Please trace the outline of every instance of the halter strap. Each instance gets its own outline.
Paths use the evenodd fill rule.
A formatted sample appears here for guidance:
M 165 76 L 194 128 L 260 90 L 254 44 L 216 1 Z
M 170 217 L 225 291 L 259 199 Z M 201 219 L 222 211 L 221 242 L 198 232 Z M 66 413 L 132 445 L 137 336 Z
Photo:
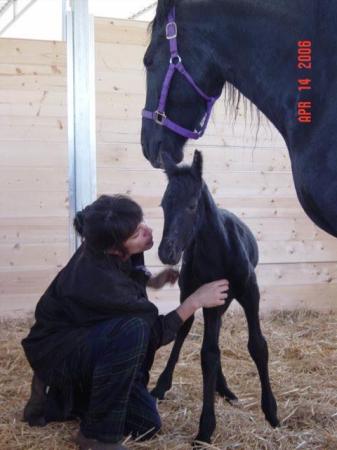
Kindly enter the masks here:
M 142 112 L 142 117 L 148 119 L 153 120 L 159 125 L 167 127 L 172 131 L 184 137 L 188 138 L 197 139 L 201 137 L 204 133 L 208 123 L 213 105 L 221 94 L 218 96 L 209 96 L 202 91 L 196 84 L 182 63 L 182 60 L 178 52 L 177 39 L 178 30 L 175 18 L 175 7 L 173 7 L 168 15 L 168 20 L 166 26 L 166 38 L 169 42 L 170 52 L 171 55 L 168 69 L 163 83 L 158 105 L 157 110 L 153 112 L 144 109 Z M 174 75 L 176 71 L 177 71 L 185 77 L 187 81 L 207 103 L 207 108 L 204 116 L 196 130 L 192 131 L 177 124 L 171 120 L 166 116 L 165 109 L 170 86 Z

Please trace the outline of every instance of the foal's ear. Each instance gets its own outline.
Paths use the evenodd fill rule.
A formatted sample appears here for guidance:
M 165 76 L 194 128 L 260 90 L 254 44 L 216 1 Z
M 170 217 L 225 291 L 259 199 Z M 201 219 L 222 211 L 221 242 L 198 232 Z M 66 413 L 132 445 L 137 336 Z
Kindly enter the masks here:
M 163 162 L 165 173 L 167 174 L 168 178 L 175 173 L 177 169 L 177 165 L 176 164 L 169 153 L 165 152 L 161 152 L 161 157 Z
M 196 150 L 195 149 L 194 156 L 192 166 L 191 166 L 193 171 L 195 175 L 201 179 L 202 178 L 203 160 L 202 154 L 200 151 Z

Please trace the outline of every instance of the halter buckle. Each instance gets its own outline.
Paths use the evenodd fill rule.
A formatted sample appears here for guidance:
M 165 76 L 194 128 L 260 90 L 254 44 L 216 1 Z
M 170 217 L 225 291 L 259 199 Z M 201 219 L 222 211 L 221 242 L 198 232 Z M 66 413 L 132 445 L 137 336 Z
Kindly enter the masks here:
M 173 39 L 177 37 L 177 26 L 176 22 L 172 21 L 173 22 L 168 22 L 166 26 L 166 38 L 169 40 Z M 171 27 L 171 31 L 170 29 Z M 171 33 L 172 31 L 172 35 Z
M 162 126 L 164 121 L 166 118 L 167 117 L 165 113 L 157 110 L 153 114 L 153 118 L 154 120 L 157 124 Z

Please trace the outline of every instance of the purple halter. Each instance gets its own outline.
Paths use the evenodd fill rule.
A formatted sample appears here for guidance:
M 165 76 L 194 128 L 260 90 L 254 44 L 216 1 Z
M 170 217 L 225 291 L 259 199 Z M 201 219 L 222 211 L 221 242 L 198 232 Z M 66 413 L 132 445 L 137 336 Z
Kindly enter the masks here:
M 175 21 L 175 7 L 173 7 L 168 16 L 168 22 L 166 26 L 166 39 L 169 40 L 170 50 L 171 56 L 169 66 L 164 80 L 157 110 L 153 112 L 145 110 L 142 111 L 142 117 L 153 120 L 159 125 L 164 126 L 176 133 L 186 138 L 197 139 L 203 135 L 207 126 L 211 113 L 212 108 L 219 96 L 215 97 L 206 95 L 195 83 L 193 79 L 182 64 L 182 60 L 178 53 L 177 44 L 177 25 Z M 165 108 L 171 82 L 176 70 L 182 74 L 198 93 L 207 103 L 207 109 L 205 114 L 199 125 L 198 129 L 192 131 L 181 126 L 170 120 L 165 113 Z

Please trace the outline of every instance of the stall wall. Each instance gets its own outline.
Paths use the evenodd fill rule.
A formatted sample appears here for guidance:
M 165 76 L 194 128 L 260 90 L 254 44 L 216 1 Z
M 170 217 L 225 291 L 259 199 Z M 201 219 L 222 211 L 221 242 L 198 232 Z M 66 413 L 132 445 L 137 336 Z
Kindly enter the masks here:
M 15 315 L 23 310 L 31 309 L 52 278 L 65 262 L 68 256 L 68 203 L 67 164 L 66 67 L 66 51 L 64 43 L 32 40 L 0 39 L 0 294 L 0 314 L 8 314 Z

